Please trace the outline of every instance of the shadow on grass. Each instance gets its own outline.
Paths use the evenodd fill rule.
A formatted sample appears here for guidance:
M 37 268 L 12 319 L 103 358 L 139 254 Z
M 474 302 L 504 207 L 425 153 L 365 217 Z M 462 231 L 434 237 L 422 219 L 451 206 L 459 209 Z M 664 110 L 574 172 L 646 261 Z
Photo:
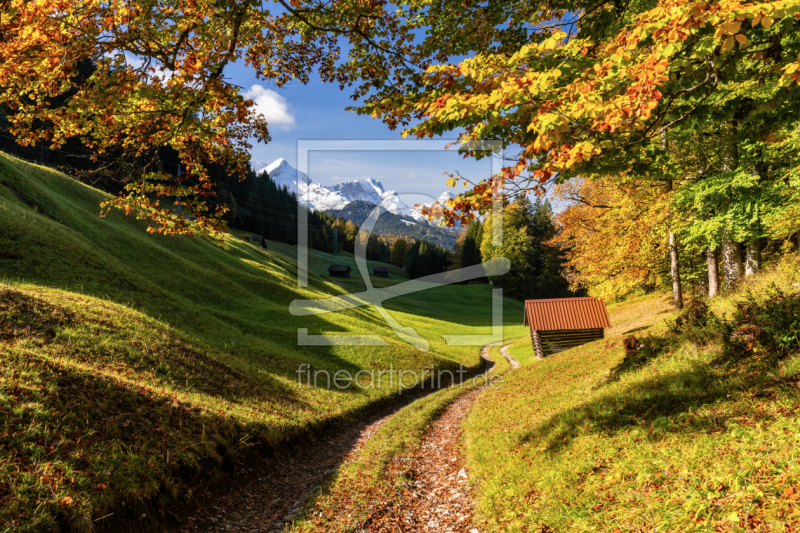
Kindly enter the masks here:
M 645 337 L 637 339 L 631 335 L 622 339 L 623 348 L 625 355 L 623 359 L 614 367 L 610 371 L 607 381 L 599 386 L 599 388 L 606 384 L 618 381 L 623 375 L 640 369 L 645 366 L 658 356 L 664 349 L 666 342 L 662 339 L 655 337 Z
M 633 428 L 643 428 L 649 437 L 656 438 L 664 434 L 721 432 L 727 428 L 728 415 L 698 414 L 699 409 L 730 398 L 731 390 L 752 391 L 754 397 L 767 397 L 759 387 L 766 381 L 762 375 L 754 375 L 744 379 L 735 372 L 724 374 L 716 374 L 699 365 L 695 369 L 675 374 L 652 377 L 615 395 L 606 395 L 557 415 L 532 429 L 519 439 L 520 444 L 535 440 L 540 441 L 548 452 L 556 453 L 569 445 L 570 440 L 584 434 L 606 435 L 611 437 L 620 432 Z M 760 422 L 767 422 L 770 416 L 760 413 Z
M 0 286 L 0 340 L 11 347 L 22 342 L 28 350 L 48 354 L 50 359 L 59 360 L 64 364 L 90 368 L 97 373 L 111 373 L 123 379 L 140 382 L 143 386 L 178 390 L 215 397 L 222 401 L 236 401 L 299 403 L 298 408 L 305 407 L 292 389 L 271 376 L 265 376 L 258 381 L 213 358 L 168 330 L 157 326 L 142 318 L 127 316 L 106 307 L 106 303 L 98 300 L 70 310 L 67 300 L 41 298 L 32 294 Z
M 35 530 L 66 524 L 77 530 L 114 508 L 119 514 L 122 503 L 131 514 L 158 496 L 165 498 L 162 505 L 189 491 L 189 485 L 209 477 L 214 466 L 230 460 L 244 449 L 248 434 L 264 441 L 279 433 L 280 420 L 259 424 L 242 424 L 220 412 L 213 412 L 209 407 L 178 400 L 174 396 L 88 369 L 73 367 L 68 360 L 54 360 L 22 347 L 2 351 L 0 370 L 15 377 L 0 384 L 0 408 L 5 430 L 0 439 L 0 446 L 11 462 L 0 461 L 0 473 L 12 482 L 16 496 L 0 512 L 0 521 L 18 531 Z

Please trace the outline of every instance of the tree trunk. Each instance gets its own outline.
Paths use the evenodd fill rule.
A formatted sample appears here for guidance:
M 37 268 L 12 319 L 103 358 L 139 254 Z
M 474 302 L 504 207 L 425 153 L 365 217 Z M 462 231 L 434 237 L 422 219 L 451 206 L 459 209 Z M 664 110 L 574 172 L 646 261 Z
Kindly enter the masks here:
M 740 243 L 731 240 L 727 231 L 723 233 L 722 246 L 722 257 L 723 275 L 726 287 L 726 290 L 731 290 L 736 284 L 742 275 L 743 269 L 741 254 L 741 248 Z
M 683 307 L 683 301 L 681 284 L 678 257 L 678 251 L 677 238 L 672 231 L 669 235 L 669 243 L 671 267 L 671 273 L 673 285 L 673 297 L 676 310 L 680 311 Z
M 747 244 L 745 252 L 745 262 L 744 267 L 746 277 L 754 274 L 761 268 L 761 243 L 760 239 L 755 239 Z
M 717 295 L 719 288 L 719 274 L 718 267 L 717 250 L 714 248 L 708 247 L 706 251 L 708 270 L 708 298 L 710 299 Z
M 723 229 L 721 251 L 724 282 L 726 290 L 731 290 L 742 276 L 743 270 L 741 254 L 741 245 L 731 239 L 731 228 L 728 226 Z M 738 166 L 739 158 L 737 139 L 737 123 L 734 119 L 722 122 L 720 129 L 721 150 L 720 155 L 722 170 L 726 172 L 734 172 Z M 735 65 L 732 60 L 728 68 L 735 72 Z M 726 221 L 726 225 L 731 223 Z

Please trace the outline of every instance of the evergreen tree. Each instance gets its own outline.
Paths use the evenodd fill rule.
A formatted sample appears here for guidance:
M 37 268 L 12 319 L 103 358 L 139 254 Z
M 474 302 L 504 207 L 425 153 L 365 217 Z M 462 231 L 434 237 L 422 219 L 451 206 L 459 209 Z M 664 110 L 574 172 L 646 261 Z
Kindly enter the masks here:
M 396 240 L 394 244 L 391 248 L 391 252 L 390 259 L 391 263 L 399 267 L 404 267 L 406 258 L 409 249 L 408 244 L 403 238 Z
M 544 244 L 554 236 L 556 231 L 552 218 L 552 211 L 548 202 L 537 201 L 535 205 L 525 198 L 520 198 L 505 206 L 503 212 L 503 244 L 495 247 L 490 238 L 481 240 L 481 253 L 484 261 L 497 257 L 505 257 L 511 261 L 511 271 L 501 276 L 494 277 L 491 279 L 504 288 L 508 295 L 523 299 L 536 299 L 571 296 L 567 281 L 560 275 L 559 264 L 559 250 Z M 495 221 L 490 215 L 486 220 L 483 230 L 486 235 L 490 235 Z
M 482 263 L 481 252 L 481 244 L 483 233 L 483 224 L 477 219 L 468 225 L 463 245 L 460 250 L 460 256 L 459 267 L 466 267 Z

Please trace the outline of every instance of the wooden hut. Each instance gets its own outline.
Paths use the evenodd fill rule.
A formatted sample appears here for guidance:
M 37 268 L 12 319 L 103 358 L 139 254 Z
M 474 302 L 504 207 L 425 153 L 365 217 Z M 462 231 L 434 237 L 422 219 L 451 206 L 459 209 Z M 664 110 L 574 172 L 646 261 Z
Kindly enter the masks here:
M 591 297 L 535 300 L 526 300 L 524 322 L 530 327 L 532 344 L 537 357 L 540 358 L 596 340 L 604 338 L 604 328 L 611 326 L 607 311 L 602 299 Z
M 388 278 L 389 276 L 389 267 L 385 267 L 375 266 L 373 268 L 373 275 L 379 277 L 383 277 Z
M 352 270 L 351 266 L 345 265 L 329 265 L 328 271 L 330 276 L 338 277 L 342 277 L 349 278 Z

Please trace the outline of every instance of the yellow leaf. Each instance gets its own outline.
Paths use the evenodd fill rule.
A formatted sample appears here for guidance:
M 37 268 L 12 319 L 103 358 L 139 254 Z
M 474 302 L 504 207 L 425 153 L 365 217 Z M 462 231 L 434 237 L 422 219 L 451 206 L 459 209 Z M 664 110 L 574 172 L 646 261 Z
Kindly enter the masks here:
M 773 17 L 766 16 L 761 19 L 761 23 L 764 28 L 769 28 L 773 25 L 774 21 Z
M 722 29 L 726 32 L 724 33 L 733 34 L 738 33 L 740 29 L 740 24 L 736 21 L 730 21 L 722 25 Z
M 722 52 L 726 52 L 731 51 L 733 47 L 735 42 L 733 38 L 729 37 L 725 40 L 725 41 L 722 46 Z
M 743 34 L 739 34 L 735 35 L 735 38 L 738 43 L 743 46 L 747 46 L 748 45 L 748 41 L 747 37 Z

